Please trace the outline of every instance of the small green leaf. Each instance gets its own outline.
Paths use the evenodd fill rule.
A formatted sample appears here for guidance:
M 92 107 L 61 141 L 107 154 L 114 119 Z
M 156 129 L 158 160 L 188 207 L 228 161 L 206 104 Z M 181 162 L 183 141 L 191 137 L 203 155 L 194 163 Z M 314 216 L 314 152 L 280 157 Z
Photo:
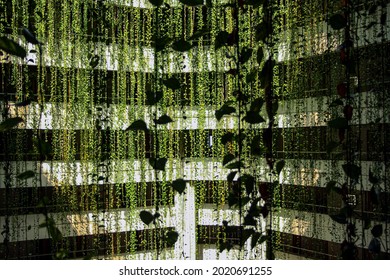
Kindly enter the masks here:
M 192 44 L 182 39 L 177 41 L 172 44 L 172 48 L 176 51 L 183 52 L 189 51 L 193 46 Z
M 279 175 L 282 170 L 283 169 L 285 165 L 285 161 L 283 160 L 281 160 L 277 162 L 276 165 L 276 173 Z
M 177 242 L 179 235 L 176 231 L 169 231 L 166 236 L 166 241 L 168 245 L 168 246 L 172 246 Z
M 256 124 L 260 123 L 265 122 L 265 119 L 259 115 L 259 113 L 251 111 L 248 111 L 245 116 L 244 116 L 242 120 L 247 122 L 251 124 Z
M 0 37 L 0 48 L 9 54 L 17 56 L 23 58 L 25 58 L 27 54 L 26 50 L 18 44 L 12 40 L 7 38 L 8 37 Z
M 161 91 L 155 91 L 157 92 L 151 91 L 147 91 L 146 94 L 146 100 L 145 104 L 148 105 L 154 105 L 158 103 L 161 100 L 163 96 L 163 92 Z
M 181 85 L 179 80 L 173 77 L 172 77 L 168 79 L 163 81 L 163 84 L 167 87 L 173 90 L 177 90 L 181 88 Z
M 348 120 L 346 118 L 340 117 L 338 117 L 328 122 L 328 126 L 331 128 L 340 129 L 344 129 L 348 128 Z
M 15 127 L 22 122 L 23 122 L 23 119 L 19 117 L 15 117 L 13 118 L 9 118 L 4 121 L 1 123 L 0 124 L 0 132 L 6 131 L 11 129 Z
M 165 0 L 149 0 L 150 3 L 154 6 L 158 7 L 162 5 L 164 1 Z
M 201 0 L 180 0 L 178 1 L 185 5 L 190 6 L 194 6 L 203 5 L 203 2 L 205 1 Z
M 173 189 L 177 191 L 180 195 L 181 194 L 184 192 L 186 185 L 186 181 L 183 179 L 178 179 L 174 181 L 173 180 L 172 185 Z
M 382 224 L 377 224 L 379 225 L 375 225 L 371 230 L 372 235 L 377 238 L 381 237 L 381 236 L 383 233 L 383 228 Z
M 261 64 L 262 60 L 263 62 L 264 56 L 264 52 L 262 47 L 259 47 L 257 51 L 256 58 L 258 63 Z
M 133 122 L 126 130 L 126 131 L 133 130 L 139 130 L 148 131 L 148 129 L 146 123 L 142 120 L 137 120 Z
M 233 181 L 235 177 L 238 172 L 236 171 L 232 171 L 234 172 L 230 172 L 227 176 L 227 181 L 229 182 L 233 182 Z
M 147 211 L 143 210 L 142 210 L 139 215 L 141 220 L 147 225 L 148 225 L 152 222 L 153 222 L 155 218 L 153 214 Z
M 249 48 L 246 48 L 246 47 L 241 51 L 240 58 L 240 62 L 241 64 L 245 64 L 251 57 L 252 55 L 253 49 Z
M 162 125 L 167 124 L 171 122 L 173 122 L 173 120 L 167 115 L 165 114 L 163 115 L 156 120 L 153 121 L 157 124 L 158 124 Z
M 167 162 L 167 158 L 158 158 L 160 159 L 153 158 L 149 158 L 149 162 L 152 167 L 156 170 L 165 171 L 165 166 Z
M 348 163 L 343 165 L 342 166 L 342 167 L 347 176 L 357 181 L 359 178 L 361 174 L 361 167 L 358 166 L 354 164 Z
M 225 155 L 223 159 L 223 163 L 221 164 L 225 165 L 230 162 L 236 158 L 233 154 L 229 153 L 230 154 Z
M 339 30 L 343 28 L 347 25 L 347 21 L 345 17 L 341 14 L 336 14 L 332 16 L 331 16 L 329 20 L 329 23 L 334 30 Z
M 234 107 L 229 106 L 226 104 L 224 104 L 220 109 L 215 111 L 215 117 L 219 122 L 224 115 L 229 115 L 237 111 L 236 110 Z
M 33 171 L 29 170 L 27 171 L 26 171 L 18 175 L 17 176 L 18 179 L 25 180 L 31 178 L 33 178 L 35 176 L 35 172 Z

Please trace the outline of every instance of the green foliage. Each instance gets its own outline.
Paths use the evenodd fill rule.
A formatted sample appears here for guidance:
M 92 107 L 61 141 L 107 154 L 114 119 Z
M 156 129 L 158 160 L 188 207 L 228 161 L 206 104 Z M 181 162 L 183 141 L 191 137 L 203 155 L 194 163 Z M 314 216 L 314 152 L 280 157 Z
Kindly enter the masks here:
M 228 44 L 229 34 L 227 31 L 221 31 L 217 34 L 215 42 L 215 48 L 218 49 Z
M 240 63 L 244 64 L 251 58 L 253 51 L 254 50 L 250 48 L 246 48 L 245 46 L 241 52 L 239 60 L 240 60 Z
M 4 37 L 0 37 L 0 49 L 11 55 L 17 56 L 21 58 L 25 58 L 27 54 L 26 50 L 14 41 L 3 36 Z
M 256 56 L 257 61 L 259 64 L 260 65 L 264 58 L 264 52 L 262 47 L 259 47 L 257 51 Z

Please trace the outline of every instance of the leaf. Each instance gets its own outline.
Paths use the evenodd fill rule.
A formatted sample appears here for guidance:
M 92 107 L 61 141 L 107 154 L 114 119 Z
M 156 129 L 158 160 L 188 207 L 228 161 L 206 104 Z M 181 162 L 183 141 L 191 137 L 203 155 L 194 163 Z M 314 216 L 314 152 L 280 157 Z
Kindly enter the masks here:
M 204 29 L 197 31 L 193 33 L 194 34 L 187 39 L 189 40 L 196 40 L 210 33 L 208 30 Z
M 277 162 L 276 165 L 276 171 L 278 175 L 279 175 L 282 170 L 283 169 L 285 165 L 285 161 L 283 160 L 281 160 Z
M 326 189 L 328 194 L 332 191 L 334 191 L 339 194 L 343 193 L 342 192 L 340 188 L 336 187 L 337 182 L 335 181 L 329 181 L 326 185 Z
M 383 233 L 383 228 L 382 224 L 377 224 L 379 225 L 375 225 L 371 230 L 372 235 L 377 238 L 381 237 L 381 236 Z
M 252 194 L 254 189 L 255 183 L 255 178 L 252 176 L 248 174 L 245 174 L 238 179 L 238 180 L 242 182 L 245 185 L 245 189 L 248 196 Z
M 342 224 L 346 224 L 349 222 L 346 220 L 346 216 L 342 214 L 336 214 L 334 215 L 330 215 L 330 216 L 332 219 L 333 220 L 338 223 Z
M 255 233 L 254 229 L 252 228 L 248 229 L 244 229 L 242 232 L 242 238 L 240 240 L 240 246 L 244 246 L 245 242 L 250 238 L 251 235 Z
M 154 105 L 159 102 L 162 98 L 163 96 L 163 92 L 161 91 L 155 91 L 157 92 L 151 91 L 147 91 L 146 94 L 146 100 L 145 104 L 148 105 Z
M 251 111 L 248 111 L 245 116 L 244 116 L 242 120 L 247 122 L 251 124 L 256 124 L 260 123 L 265 122 L 265 119 L 259 115 L 259 113 Z
M 254 99 L 251 104 L 250 107 L 250 111 L 252 111 L 258 113 L 259 113 L 264 103 L 264 100 L 260 97 L 255 99 Z
M 203 0 L 180 0 L 178 1 L 185 5 L 190 6 L 194 6 L 203 5 Z
M 235 108 L 230 106 L 226 104 L 224 104 L 220 109 L 215 111 L 215 116 L 218 121 L 220 121 L 223 116 L 226 115 L 230 115 L 232 113 L 236 112 L 236 110 Z
M 177 41 L 172 44 L 172 48 L 176 51 L 183 52 L 189 51 L 193 46 L 192 44 L 182 39 Z
M 264 42 L 267 37 L 268 37 L 270 33 L 271 32 L 267 31 L 267 26 L 266 22 L 260 22 L 255 28 L 255 38 L 256 42 L 262 41 Z
M 96 55 L 92 57 L 89 64 L 90 64 L 91 67 L 94 68 L 97 66 L 98 66 L 100 58 L 98 58 L 100 57 Z
M 186 185 L 186 181 L 183 179 L 178 179 L 174 181 L 173 180 L 172 185 L 173 189 L 177 191 L 180 195 L 181 194 L 184 192 Z
M 244 64 L 250 59 L 252 55 L 253 49 L 249 48 L 244 47 L 240 55 L 240 63 L 243 64 Z
M 326 150 L 327 154 L 329 154 L 333 152 L 339 145 L 339 142 L 333 141 L 329 142 L 326 146 Z
M 370 242 L 368 248 L 369 251 L 374 254 L 379 254 L 381 251 L 381 246 L 380 241 L 376 238 L 374 236 Z
M 340 129 L 344 129 L 348 128 L 348 120 L 346 118 L 338 117 L 330 121 L 328 121 L 328 126 L 331 128 Z
M 245 0 L 244 3 L 246 5 L 250 5 L 254 7 L 252 8 L 257 8 L 261 5 L 265 3 L 263 2 L 266 0 Z
M 26 100 L 19 102 L 15 103 L 15 106 L 18 107 L 22 107 L 30 105 L 32 101 L 30 100 L 32 99 L 26 99 Z
M 332 101 L 329 106 L 331 107 L 342 106 L 344 105 L 343 101 L 341 99 L 337 99 L 333 101 Z
M 357 166 L 357 165 L 349 163 L 342 165 L 342 167 L 347 176 L 356 181 L 358 180 L 360 175 L 361 175 L 361 167 Z
M 178 232 L 174 231 L 171 231 L 167 233 L 166 237 L 166 241 L 168 245 L 169 246 L 173 246 L 177 241 L 179 236 Z
M 255 135 L 257 136 L 254 136 L 250 145 L 251 149 L 252 156 L 253 155 L 259 156 L 262 155 L 264 153 L 264 149 L 260 146 L 261 140 L 261 136 L 259 135 Z
M 257 51 L 256 58 L 258 63 L 259 63 L 260 65 L 263 60 L 264 56 L 264 52 L 262 47 L 259 47 Z
M 382 15 L 381 13 L 380 22 L 381 25 L 386 25 L 387 18 L 387 14 L 385 11 Z
M 150 3 L 154 6 L 158 7 L 162 5 L 164 1 L 165 0 L 149 0 Z
M 153 121 L 157 124 L 158 124 L 162 125 L 167 124 L 171 122 L 173 122 L 173 120 L 167 115 L 165 114 L 163 115 L 156 120 Z
M 148 225 L 155 220 L 155 218 L 153 214 L 148 211 L 142 210 L 139 215 L 139 216 L 142 221 L 143 222 L 147 225 Z
M 225 45 L 227 45 L 229 37 L 229 33 L 226 31 L 220 31 L 217 35 L 215 41 L 215 48 L 218 49 Z
M 238 200 L 237 196 L 235 194 L 231 193 L 229 193 L 228 197 L 227 201 L 228 199 L 228 203 L 229 207 L 233 207 L 234 205 L 238 204 L 239 201 Z
M 163 84 L 167 87 L 173 90 L 177 90 L 181 88 L 181 85 L 179 80 L 173 77 L 172 77 L 168 79 L 163 81 Z
M 241 101 L 245 103 L 247 102 L 249 98 L 247 98 L 249 97 L 241 92 L 242 91 L 237 90 L 233 92 L 233 94 L 237 101 Z
M 371 170 L 370 168 L 369 173 L 369 182 L 375 185 L 379 183 L 379 178 L 376 177 Z
M 23 29 L 22 27 L 22 33 L 26 40 L 30 43 L 35 45 L 40 44 L 42 43 L 37 40 L 37 39 L 28 29 L 24 27 Z
M 260 234 L 262 233 L 256 232 L 252 235 L 251 246 L 252 250 L 255 246 L 259 244 L 259 245 L 263 243 L 267 240 L 268 240 L 268 236 L 264 235 Z
M 246 77 L 246 81 L 247 83 L 254 82 L 256 79 L 258 75 L 258 70 L 255 68 L 254 68 L 249 72 L 251 73 L 248 73 Z
M 26 50 L 14 41 L 3 36 L 4 37 L 0 37 L 0 48 L 9 54 L 17 56 L 23 58 L 25 58 L 27 54 Z
M 233 140 L 234 134 L 232 132 L 228 132 L 224 134 L 221 138 L 221 143 L 224 145 Z
M 249 213 L 244 217 L 244 221 L 243 225 L 246 226 L 256 226 L 257 224 L 257 223 L 253 216 Z
M 22 122 L 23 122 L 23 119 L 19 117 L 15 117 L 13 118 L 9 118 L 4 121 L 1 123 L 0 124 L 0 132 L 6 131 L 11 129 L 15 127 Z
M 332 16 L 331 16 L 329 20 L 329 23 L 334 30 L 339 30 L 343 28 L 347 25 L 347 21 L 345 17 L 341 14 L 336 14 Z
M 149 158 L 149 162 L 152 167 L 156 170 L 165 171 L 165 167 L 167 160 L 167 158 L 158 158 L 160 159 L 153 158 Z
M 153 45 L 155 48 L 156 52 L 159 52 L 165 49 L 173 40 L 172 38 L 165 36 L 166 37 L 154 38 L 153 37 L 154 41 Z
M 137 120 L 133 122 L 126 130 L 126 131 L 133 130 L 133 131 L 138 130 L 148 131 L 148 129 L 146 123 L 142 120 Z
M 230 162 L 236 158 L 233 154 L 229 153 L 230 154 L 225 155 L 223 159 L 223 163 L 221 164 L 225 165 Z
M 232 171 L 234 172 L 230 172 L 227 176 L 227 181 L 229 182 L 233 182 L 233 181 L 235 177 L 238 172 L 236 171 Z
M 236 161 L 231 163 L 230 163 L 225 166 L 225 168 L 229 169 L 233 169 L 244 168 L 244 164 L 240 161 Z
M 25 180 L 31 178 L 35 176 L 35 172 L 30 170 L 26 171 L 18 175 L 17 176 L 18 179 Z

